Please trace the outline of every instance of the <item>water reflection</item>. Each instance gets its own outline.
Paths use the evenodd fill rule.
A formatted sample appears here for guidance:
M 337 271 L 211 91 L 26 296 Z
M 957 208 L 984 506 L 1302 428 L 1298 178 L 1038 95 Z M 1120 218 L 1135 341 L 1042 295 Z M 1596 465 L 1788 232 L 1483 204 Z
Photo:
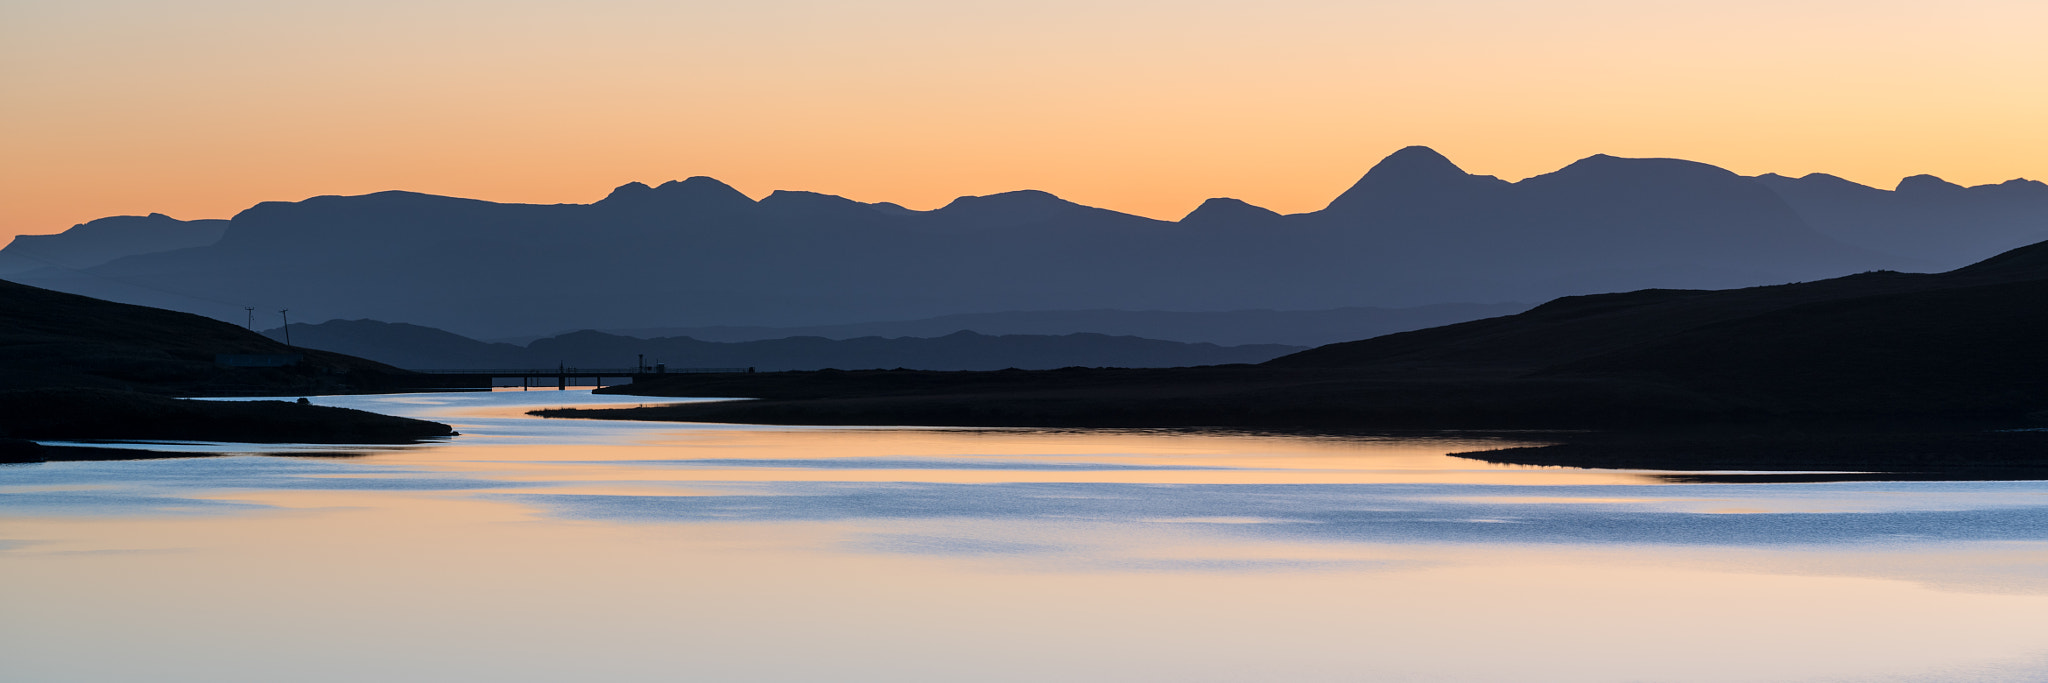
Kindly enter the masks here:
M 1618 680 L 2040 680 L 2048 670 L 2048 486 L 2038 482 L 1672 484 L 1646 473 L 1502 467 L 1442 455 L 1504 441 L 1492 435 L 1349 439 L 1174 433 L 759 428 L 525 419 L 528 407 L 639 401 L 572 392 L 320 398 L 316 401 L 451 421 L 465 436 L 447 444 L 360 451 L 348 459 L 297 457 L 317 449 L 180 444 L 150 447 L 285 455 L 0 466 L 0 678 L 11 680 L 675 680 Z

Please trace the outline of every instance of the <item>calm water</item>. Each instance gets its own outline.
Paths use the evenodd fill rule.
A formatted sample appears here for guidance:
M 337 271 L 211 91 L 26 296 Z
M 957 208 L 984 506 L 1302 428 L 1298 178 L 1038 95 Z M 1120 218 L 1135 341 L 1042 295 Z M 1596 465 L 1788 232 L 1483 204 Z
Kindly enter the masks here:
M 1497 467 L 1441 454 L 1507 443 L 1480 439 L 1336 439 L 1166 433 L 776 428 L 538 420 L 520 416 L 530 406 L 641 402 L 569 391 L 320 398 L 318 402 L 449 421 L 466 435 L 450 443 L 400 448 L 284 447 L 231 457 L 0 466 L 0 681 L 773 680 L 1522 681 L 2048 681 L 2048 482 L 1671 485 L 1645 473 Z

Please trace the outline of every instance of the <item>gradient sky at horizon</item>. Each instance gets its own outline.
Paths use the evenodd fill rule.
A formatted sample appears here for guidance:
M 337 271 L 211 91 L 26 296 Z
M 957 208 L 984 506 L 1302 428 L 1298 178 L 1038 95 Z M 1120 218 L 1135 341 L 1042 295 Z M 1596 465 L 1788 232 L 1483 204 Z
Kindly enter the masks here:
M 1448 0 L 1441 2 L 1042 0 L 1027 2 L 765 0 L 745 3 L 427 0 L 335 2 L 0 0 L 0 236 L 50 233 L 101 216 L 160 212 L 184 219 L 227 217 L 259 201 L 401 189 L 509 202 L 592 202 L 619 184 L 712 175 L 755 197 L 793 188 L 932 209 L 957 196 L 1037 188 L 1086 204 L 1173 220 L 1208 197 L 1230 196 L 1288 213 L 1320 209 L 1386 153 L 1410 144 L 1431 145 L 1471 171 L 1519 180 L 1597 153 L 1686 158 L 1748 174 L 1825 172 L 1888 189 L 1903 176 L 1927 172 L 1967 185 L 2048 176 L 2047 4 L 2037 0 L 1835 1 Z

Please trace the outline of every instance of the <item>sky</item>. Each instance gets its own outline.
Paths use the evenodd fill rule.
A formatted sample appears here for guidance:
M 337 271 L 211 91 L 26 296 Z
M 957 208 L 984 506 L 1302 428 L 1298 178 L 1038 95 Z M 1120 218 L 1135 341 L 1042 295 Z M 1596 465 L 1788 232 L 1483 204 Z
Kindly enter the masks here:
M 1174 220 L 1209 197 L 1230 196 L 1287 213 L 1320 209 L 1390 151 L 1428 144 L 1472 172 L 1520 180 L 1595 154 L 1694 159 L 1746 174 L 1826 172 L 1883 188 L 1922 172 L 1968 185 L 2048 176 L 2048 4 L 2038 0 L 1864 1 L 1442 0 L 1431 2 L 1060 0 L 687 1 L 353 0 L 348 2 L 0 0 L 0 236 L 52 233 L 101 216 L 160 212 L 182 219 L 225 218 L 258 202 L 398 189 L 509 202 L 590 203 L 620 184 L 710 175 L 756 197 L 793 188 L 931 209 L 960 196 L 1035 188 L 1089 205 Z

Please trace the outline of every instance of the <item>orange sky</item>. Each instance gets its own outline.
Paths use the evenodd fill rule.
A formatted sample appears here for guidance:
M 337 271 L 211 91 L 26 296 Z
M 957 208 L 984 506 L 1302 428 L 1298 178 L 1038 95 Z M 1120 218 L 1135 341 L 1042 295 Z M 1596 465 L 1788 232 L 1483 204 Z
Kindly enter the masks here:
M 1408 144 L 1430 144 L 1473 172 L 1520 179 L 1595 153 L 1690 158 L 1748 174 L 1828 172 L 1887 188 L 1904 175 L 1928 172 L 1966 185 L 2048 175 L 2048 4 L 2038 0 L 1661 2 L 1642 0 L 1380 2 L 1175 0 L 608 2 L 433 0 L 339 2 L 0 0 L 0 236 L 53 232 L 99 216 L 160 212 L 181 218 L 226 217 L 259 201 L 403 189 L 503 201 L 590 202 L 620 183 L 712 175 L 758 198 L 775 189 L 802 189 L 931 209 L 957 196 L 1036 187 L 1081 203 L 1175 219 L 1209 196 L 1233 196 L 1287 213 L 1320 208 L 1385 154 Z

